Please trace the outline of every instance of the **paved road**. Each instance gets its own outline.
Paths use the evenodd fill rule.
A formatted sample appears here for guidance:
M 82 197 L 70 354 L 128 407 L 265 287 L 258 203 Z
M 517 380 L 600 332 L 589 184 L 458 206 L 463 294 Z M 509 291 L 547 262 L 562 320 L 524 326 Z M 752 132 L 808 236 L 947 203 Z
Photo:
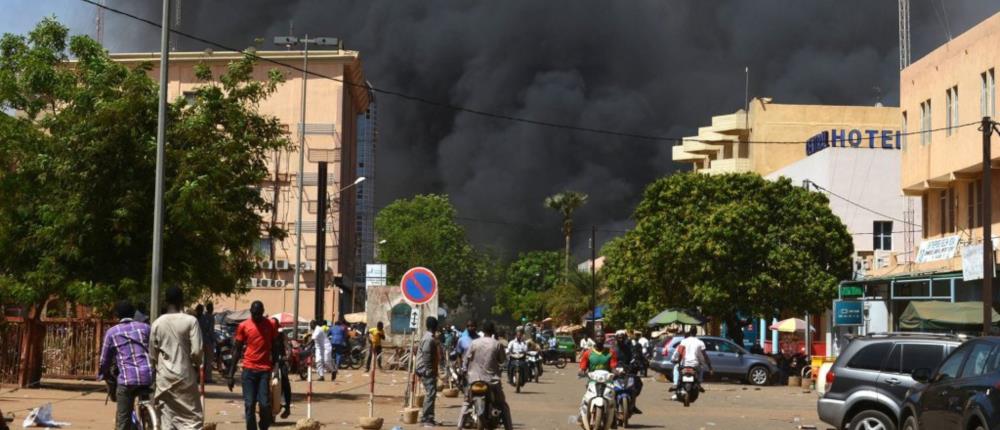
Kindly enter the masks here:
M 818 420 L 815 409 L 816 394 L 786 387 L 766 387 L 759 389 L 743 385 L 716 383 L 707 385 L 708 392 L 689 408 L 669 400 L 668 385 L 649 378 L 637 405 L 645 412 L 632 419 L 635 428 L 680 430 L 745 429 L 750 430 L 797 429 L 800 424 L 815 425 L 820 429 L 827 429 Z M 576 412 L 585 387 L 582 381 L 577 379 L 572 366 L 560 371 L 548 366 L 540 384 L 528 384 L 520 395 L 507 388 L 505 392 L 512 407 L 516 430 L 580 429 L 579 425 L 569 421 Z M 104 404 L 104 393 L 82 394 L 102 387 L 91 383 L 78 383 L 40 390 L 0 391 L 0 408 L 7 411 L 23 409 L 53 401 L 56 420 L 71 422 L 74 429 L 104 429 L 112 427 L 114 404 Z M 313 410 L 314 417 L 325 424 L 324 430 L 356 428 L 357 417 L 367 414 L 367 383 L 363 374 L 356 372 L 343 372 L 337 382 L 316 382 Z M 245 424 L 241 424 L 243 407 L 238 386 L 232 394 L 221 384 L 208 388 L 206 421 L 220 424 L 217 428 L 225 430 L 245 429 Z M 415 429 L 415 425 L 402 425 L 399 420 L 405 375 L 399 372 L 378 374 L 376 387 L 375 414 L 386 419 L 385 430 L 397 425 L 405 429 Z M 453 429 L 460 404 L 459 400 L 439 397 L 437 419 Z M 292 416 L 279 422 L 276 428 L 292 428 L 294 421 L 305 416 L 304 396 L 297 394 Z M 305 393 L 306 383 L 295 382 L 292 389 L 297 393 Z M 21 411 L 17 415 L 22 420 L 26 412 Z

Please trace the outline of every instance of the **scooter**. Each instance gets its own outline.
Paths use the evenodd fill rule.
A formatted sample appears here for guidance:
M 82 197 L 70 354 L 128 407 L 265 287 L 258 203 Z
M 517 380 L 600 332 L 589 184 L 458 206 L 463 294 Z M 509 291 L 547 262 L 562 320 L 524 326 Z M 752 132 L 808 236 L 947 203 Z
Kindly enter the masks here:
M 627 428 L 633 409 L 635 402 L 634 392 L 635 386 L 635 377 L 632 373 L 624 371 L 625 370 L 620 368 L 616 370 L 616 376 L 613 383 L 615 398 L 616 413 L 615 414 L 615 424 L 622 426 L 623 428 Z
M 529 381 L 533 380 L 537 383 L 539 382 L 541 374 L 543 373 L 542 366 L 542 360 L 537 351 L 528 351 L 527 354 L 528 378 Z
M 307 379 L 309 369 L 313 367 L 314 351 L 312 343 L 310 342 L 304 345 L 302 342 L 293 340 L 291 343 L 292 352 L 288 358 L 289 370 L 289 374 L 297 374 L 303 381 Z
M 469 388 L 466 400 L 471 407 L 466 409 L 466 414 L 460 417 L 459 428 L 465 428 L 469 426 L 478 430 L 495 429 L 503 426 L 503 409 L 504 405 L 497 404 L 495 392 L 500 389 L 499 383 L 491 384 L 484 381 L 473 381 Z
M 229 369 L 233 364 L 232 338 L 231 334 L 223 330 L 215 330 L 214 334 L 216 339 L 215 363 L 212 363 L 215 370 L 224 375 L 229 375 Z
M 547 365 L 552 365 L 559 369 L 563 369 L 567 365 L 568 359 L 560 354 L 558 350 L 550 349 L 542 351 L 543 363 Z
M 580 411 L 580 422 L 585 430 L 607 430 L 611 428 L 614 420 L 615 391 L 612 385 L 614 374 L 604 370 L 597 370 L 587 374 L 588 380 L 587 390 L 583 399 L 583 405 Z
M 700 392 L 700 382 L 698 376 L 698 370 L 694 367 L 685 366 L 680 369 L 680 382 L 677 386 L 675 393 L 678 401 L 682 402 L 686 408 L 692 403 L 698 399 Z
M 511 376 L 516 393 L 521 393 L 521 387 L 526 383 L 527 371 L 527 367 L 525 359 L 525 354 L 521 353 L 512 353 L 510 357 L 511 363 Z

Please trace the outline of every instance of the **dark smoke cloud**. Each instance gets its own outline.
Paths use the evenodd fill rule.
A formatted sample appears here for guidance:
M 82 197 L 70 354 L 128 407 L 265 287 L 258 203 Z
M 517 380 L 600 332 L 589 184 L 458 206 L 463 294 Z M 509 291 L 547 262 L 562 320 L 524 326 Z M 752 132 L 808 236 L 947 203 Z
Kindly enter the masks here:
M 732 1 L 479 1 L 183 0 L 180 29 L 239 47 L 250 45 L 254 38 L 288 34 L 291 20 L 296 35 L 342 36 L 349 48 L 361 51 L 367 76 L 375 85 L 479 109 L 547 121 L 657 135 L 691 135 L 714 115 L 736 111 L 744 102 L 744 65 L 751 66 L 751 96 L 769 96 L 782 103 L 872 104 L 880 100 L 890 106 L 898 103 L 898 42 L 896 1 L 791 2 L 778 0 Z M 557 216 L 541 206 L 543 197 L 566 188 L 589 193 L 591 202 L 577 216 L 580 231 L 594 223 L 605 229 L 624 229 L 646 183 L 681 167 L 672 163 L 668 144 L 553 129 L 490 119 L 381 96 L 379 101 L 378 205 L 417 193 L 444 192 L 452 196 L 462 217 L 494 220 L 502 223 L 464 221 L 475 243 L 505 252 L 561 246 Z M 955 36 L 1000 9 L 996 2 L 913 0 L 913 58 L 918 58 L 945 40 L 944 15 Z M 157 31 L 113 17 L 107 38 L 114 50 L 157 50 Z M 118 1 L 110 3 L 156 20 L 159 1 Z M 181 39 L 179 49 L 198 50 L 206 47 Z M 587 243 L 582 230 L 575 247 L 582 257 Z

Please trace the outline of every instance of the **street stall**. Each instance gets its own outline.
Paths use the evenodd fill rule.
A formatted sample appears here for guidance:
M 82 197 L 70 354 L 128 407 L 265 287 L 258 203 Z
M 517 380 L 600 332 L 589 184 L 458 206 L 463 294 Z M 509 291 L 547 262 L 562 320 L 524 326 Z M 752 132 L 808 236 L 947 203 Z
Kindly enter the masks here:
M 900 315 L 899 326 L 902 330 L 909 330 L 927 332 L 977 333 L 982 331 L 983 315 L 983 303 L 978 301 L 966 302 L 920 301 L 912 301 Z M 994 324 L 1000 322 L 1000 315 L 993 309 L 992 314 L 992 320 Z

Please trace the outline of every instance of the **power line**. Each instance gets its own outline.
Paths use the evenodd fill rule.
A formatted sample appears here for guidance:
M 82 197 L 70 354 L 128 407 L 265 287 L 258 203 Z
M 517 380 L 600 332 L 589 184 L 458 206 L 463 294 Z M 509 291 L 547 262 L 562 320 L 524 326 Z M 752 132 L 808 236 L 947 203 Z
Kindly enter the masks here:
M 918 227 L 922 229 L 922 226 L 915 224 L 908 223 L 907 221 L 885 214 L 853 201 L 819 185 L 814 182 L 810 181 L 810 184 L 817 189 L 827 193 L 844 201 L 857 207 L 872 213 L 892 220 L 901 222 L 905 225 L 910 224 L 915 227 Z
M 426 97 L 349 81 L 312 71 L 305 70 L 298 66 L 273 59 L 262 57 L 253 52 L 241 50 L 206 38 L 170 28 L 171 33 L 227 51 L 241 52 L 257 60 L 281 66 L 316 77 L 342 83 L 342 84 L 362 88 L 374 92 L 450 110 L 496 119 L 558 129 L 607 135 L 651 141 L 662 141 L 680 144 L 686 141 L 711 144 L 721 142 L 714 140 L 645 134 L 571 125 L 481 110 L 432 99 Z M 157 28 L 162 28 L 160 23 L 99 3 L 94 0 L 79 0 L 85 3 L 147 24 Z M 896 136 L 904 136 L 942 131 L 974 125 L 979 125 L 979 120 L 969 124 L 903 133 L 897 133 Z M 792 144 L 801 145 L 806 141 L 742 141 L 738 143 L 757 144 Z

